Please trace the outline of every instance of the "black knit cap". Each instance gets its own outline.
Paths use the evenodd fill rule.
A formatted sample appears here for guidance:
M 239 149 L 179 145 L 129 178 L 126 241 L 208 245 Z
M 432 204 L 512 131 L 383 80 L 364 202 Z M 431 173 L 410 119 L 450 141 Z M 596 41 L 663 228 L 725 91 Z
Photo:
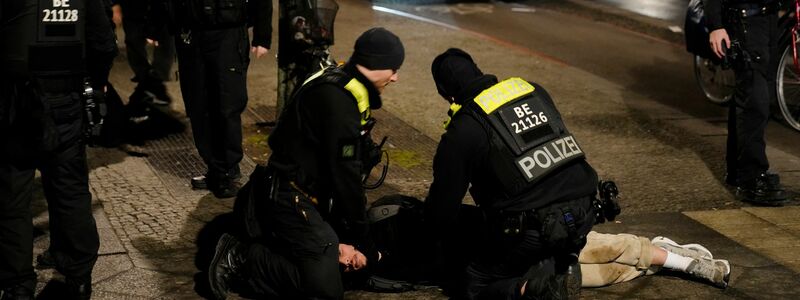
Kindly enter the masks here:
M 377 27 L 368 30 L 361 35 L 356 41 L 354 47 L 354 51 L 350 59 L 351 63 L 358 64 L 371 70 L 398 70 L 404 61 L 404 48 L 402 43 L 396 35 L 382 27 Z
M 438 93 L 445 98 L 458 97 L 469 84 L 483 75 L 482 71 L 477 66 L 469 54 L 462 50 L 457 48 L 451 48 L 436 57 L 432 63 L 431 69 L 432 75 L 436 84 Z

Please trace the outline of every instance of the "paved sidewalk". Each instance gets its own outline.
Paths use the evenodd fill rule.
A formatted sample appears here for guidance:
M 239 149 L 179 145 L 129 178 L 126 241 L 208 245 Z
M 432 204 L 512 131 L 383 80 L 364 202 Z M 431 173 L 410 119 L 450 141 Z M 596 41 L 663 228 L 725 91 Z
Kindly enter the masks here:
M 469 48 L 484 69 L 496 72 L 499 77 L 520 76 L 542 83 L 551 94 L 602 177 L 617 179 L 623 192 L 624 211 L 618 222 L 597 227 L 603 232 L 628 232 L 650 236 L 667 235 L 678 241 L 703 241 L 718 257 L 729 258 L 734 266 L 731 287 L 724 291 L 671 276 L 654 276 L 607 288 L 586 290 L 583 298 L 800 298 L 800 292 L 789 288 L 797 283 L 799 261 L 790 255 L 800 244 L 800 212 L 796 208 L 743 208 L 715 176 L 723 165 L 705 163 L 723 147 L 724 125 L 714 120 L 695 120 L 671 108 L 664 107 L 587 72 L 525 52 L 488 41 L 472 34 L 373 11 L 366 1 L 342 0 L 336 22 L 337 44 L 332 50 L 337 59 L 346 60 L 356 37 L 368 27 L 383 26 L 398 34 L 406 46 L 406 61 L 400 73 L 400 82 L 386 90 L 384 109 L 374 112 L 378 120 L 376 138 L 387 135 L 392 164 L 385 186 L 369 194 L 370 201 L 384 194 L 401 193 L 423 198 L 430 183 L 431 162 L 447 107 L 437 94 L 429 74 L 430 59 L 448 47 Z M 231 211 L 232 199 L 221 200 L 206 191 L 192 191 L 188 179 L 205 171 L 191 140 L 190 132 L 125 149 L 145 156 L 133 156 L 119 149 L 89 149 L 90 183 L 95 202 L 95 213 L 101 237 L 101 254 L 94 272 L 94 299 L 200 299 L 194 288 L 196 241 L 200 229 L 219 214 Z M 254 123 L 273 119 L 276 78 L 275 60 L 270 58 L 252 61 L 249 77 L 250 104 L 243 116 L 246 133 L 245 149 L 263 147 L 270 129 L 257 127 Z M 800 190 L 800 159 L 770 148 L 770 156 L 783 173 L 785 182 L 794 191 Z M 347 293 L 347 299 L 445 299 L 436 289 L 399 294 Z M 123 98 L 133 92 L 132 73 L 121 56 L 113 69 L 112 80 Z M 703 202 L 694 206 L 672 207 L 668 199 L 690 195 Z M 247 175 L 261 158 L 249 149 L 240 167 Z M 37 228 L 46 228 L 47 219 L 42 197 L 35 204 Z M 676 139 L 693 139 L 697 146 L 691 149 L 675 148 L 669 142 Z M 169 82 L 176 110 L 183 111 L 177 82 Z M 37 255 L 47 247 L 47 233 L 36 238 Z M 40 290 L 54 276 L 53 271 L 41 271 Z M 639 200 L 662 201 L 662 206 L 643 206 Z M 716 209 L 703 209 L 711 203 Z

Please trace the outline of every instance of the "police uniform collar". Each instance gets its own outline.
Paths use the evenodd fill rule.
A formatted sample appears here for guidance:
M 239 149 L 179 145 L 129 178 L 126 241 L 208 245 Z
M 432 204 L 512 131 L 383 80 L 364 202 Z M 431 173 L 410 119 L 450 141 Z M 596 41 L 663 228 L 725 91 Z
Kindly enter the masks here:
M 379 93 L 372 82 L 368 79 L 357 69 L 355 65 L 348 62 L 342 67 L 343 71 L 357 80 L 363 84 L 366 88 L 368 92 L 369 97 L 370 109 L 377 109 L 381 108 L 382 104 L 382 100 Z
M 498 83 L 498 80 L 496 76 L 490 74 L 487 74 L 474 78 L 455 98 L 455 103 L 463 105 L 464 103 L 468 102 L 474 98 L 484 90 Z

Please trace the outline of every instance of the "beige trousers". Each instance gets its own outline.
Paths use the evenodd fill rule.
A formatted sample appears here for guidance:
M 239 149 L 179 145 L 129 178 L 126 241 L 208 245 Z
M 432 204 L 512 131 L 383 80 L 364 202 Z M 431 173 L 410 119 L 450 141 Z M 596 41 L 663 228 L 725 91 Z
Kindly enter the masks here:
M 592 231 L 587 235 L 587 244 L 581 252 L 579 258 L 581 266 L 583 287 L 599 287 L 629 281 L 638 277 L 655 273 L 658 269 L 651 269 L 652 256 L 651 243 L 647 238 L 629 234 L 605 234 Z

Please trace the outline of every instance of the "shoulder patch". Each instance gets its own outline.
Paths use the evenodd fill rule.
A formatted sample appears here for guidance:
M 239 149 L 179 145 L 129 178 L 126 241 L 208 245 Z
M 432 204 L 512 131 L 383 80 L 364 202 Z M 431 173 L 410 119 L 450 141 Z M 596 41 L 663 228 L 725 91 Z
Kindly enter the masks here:
M 353 139 L 344 139 L 340 140 L 338 150 L 338 158 L 342 160 L 354 160 L 359 157 L 359 146 L 358 139 L 357 138 Z

